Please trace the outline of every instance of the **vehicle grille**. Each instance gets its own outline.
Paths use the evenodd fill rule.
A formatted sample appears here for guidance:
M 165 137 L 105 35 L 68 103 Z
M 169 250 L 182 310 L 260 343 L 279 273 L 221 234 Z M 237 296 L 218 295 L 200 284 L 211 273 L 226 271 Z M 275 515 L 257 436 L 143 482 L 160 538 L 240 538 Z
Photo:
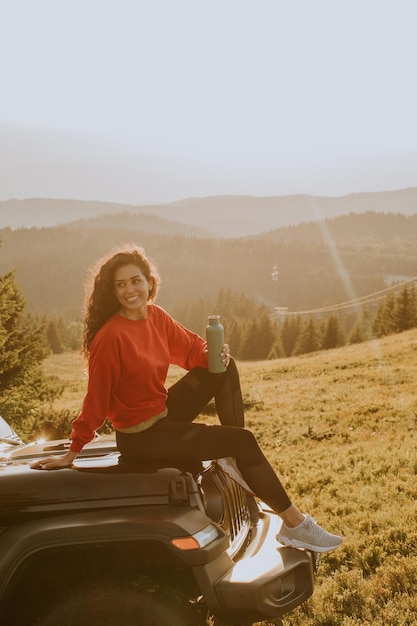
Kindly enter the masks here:
M 231 555 L 237 552 L 246 540 L 251 526 L 251 517 L 247 501 L 248 495 L 247 491 L 239 484 L 223 471 L 216 463 L 212 464 L 203 472 L 201 484 L 201 488 L 203 492 L 207 514 L 222 527 L 229 537 Z

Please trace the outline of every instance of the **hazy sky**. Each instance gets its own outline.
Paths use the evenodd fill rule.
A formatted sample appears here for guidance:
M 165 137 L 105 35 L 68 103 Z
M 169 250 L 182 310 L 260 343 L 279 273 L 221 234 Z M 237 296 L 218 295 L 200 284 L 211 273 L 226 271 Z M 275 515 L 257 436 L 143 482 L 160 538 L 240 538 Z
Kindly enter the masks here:
M 74 138 L 74 155 L 83 142 L 102 151 L 163 162 L 167 169 L 174 161 L 179 172 L 206 171 L 206 177 L 200 193 L 248 193 L 261 194 L 307 192 L 328 194 L 417 186 L 417 35 L 417 0 L 0 0 L 0 128 L 57 132 L 56 137 Z M 5 180 L 0 198 L 7 196 Z M 190 195 L 199 190 L 190 184 Z

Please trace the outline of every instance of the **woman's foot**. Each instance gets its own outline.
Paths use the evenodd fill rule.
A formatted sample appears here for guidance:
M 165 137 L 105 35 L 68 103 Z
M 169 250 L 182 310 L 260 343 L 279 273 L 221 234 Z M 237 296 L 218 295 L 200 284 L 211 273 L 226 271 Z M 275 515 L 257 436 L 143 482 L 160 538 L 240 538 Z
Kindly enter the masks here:
M 283 522 L 280 530 L 276 537 L 279 542 L 286 546 L 307 549 L 312 551 L 321 553 L 331 551 L 339 547 L 343 541 L 342 537 L 329 533 L 322 528 L 307 514 L 304 520 L 298 525 L 292 528 L 288 526 Z

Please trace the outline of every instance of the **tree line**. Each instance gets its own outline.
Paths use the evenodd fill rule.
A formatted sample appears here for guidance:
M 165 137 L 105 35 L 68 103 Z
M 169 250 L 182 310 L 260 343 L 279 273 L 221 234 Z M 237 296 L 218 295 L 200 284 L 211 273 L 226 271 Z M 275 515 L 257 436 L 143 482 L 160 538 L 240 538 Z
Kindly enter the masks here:
M 407 283 L 400 290 L 390 292 L 381 302 L 377 308 L 373 305 L 364 306 L 352 313 L 331 312 L 326 315 L 300 315 L 284 313 L 274 317 L 269 306 L 260 304 L 251 297 L 221 288 L 216 298 L 197 299 L 176 307 L 170 313 L 186 327 L 204 337 L 208 314 L 221 314 L 227 341 L 231 346 L 234 356 L 240 360 L 261 360 L 287 357 L 364 341 L 371 338 L 400 332 L 417 326 L 417 305 L 414 283 Z M 25 314 L 25 324 L 33 329 L 41 326 L 44 346 L 47 351 L 57 354 L 70 350 L 78 350 L 81 346 L 83 327 L 81 319 L 67 322 L 62 318 Z
M 272 315 L 270 307 L 262 305 L 242 294 L 236 294 L 230 290 L 220 290 L 217 299 L 201 299 L 176 308 L 175 317 L 185 325 L 201 335 L 204 331 L 203 324 L 207 314 L 220 314 L 225 328 L 226 341 L 230 344 L 233 355 L 240 360 L 261 360 L 282 358 L 339 347 L 408 330 L 417 326 L 417 301 L 414 281 L 411 281 L 388 294 L 376 308 L 374 303 L 356 307 L 354 312 L 331 312 L 325 315 L 293 315 L 284 313 L 277 318 Z

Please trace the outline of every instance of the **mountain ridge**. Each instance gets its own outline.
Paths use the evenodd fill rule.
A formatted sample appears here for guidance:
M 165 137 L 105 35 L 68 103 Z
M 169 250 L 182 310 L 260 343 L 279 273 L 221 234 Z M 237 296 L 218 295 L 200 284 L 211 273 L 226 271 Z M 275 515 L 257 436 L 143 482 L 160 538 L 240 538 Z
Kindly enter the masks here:
M 311 221 L 318 221 L 352 213 L 364 213 L 369 211 L 395 213 L 410 215 L 417 213 L 417 187 L 409 187 L 402 189 L 377 192 L 362 192 L 339 196 L 318 196 L 303 194 L 276 196 L 223 195 L 219 196 L 191 197 L 167 203 L 137 205 L 91 200 L 84 201 L 75 199 L 43 198 L 12 199 L 0 201 L 0 228 L 45 227 L 69 223 L 80 219 L 97 218 L 101 215 L 129 213 L 148 215 L 182 223 L 205 232 L 206 236 L 223 237 L 241 237 Z

